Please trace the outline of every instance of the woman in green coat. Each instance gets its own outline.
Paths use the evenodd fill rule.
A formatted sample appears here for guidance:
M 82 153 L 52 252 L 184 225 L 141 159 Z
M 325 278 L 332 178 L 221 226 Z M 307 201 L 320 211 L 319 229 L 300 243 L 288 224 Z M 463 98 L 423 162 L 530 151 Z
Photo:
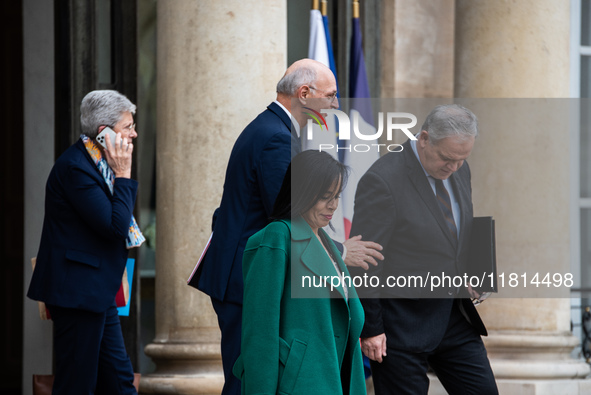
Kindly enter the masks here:
M 353 394 L 366 394 L 362 357 L 358 340 L 364 321 L 363 310 L 350 280 L 348 271 L 336 247 L 321 227 L 328 225 L 338 205 L 338 197 L 346 180 L 347 168 L 325 152 L 304 151 L 293 158 L 284 180 L 272 214 L 274 221 L 249 239 L 243 257 L 244 292 L 241 354 L 234 367 L 234 374 L 242 380 L 242 394 Z

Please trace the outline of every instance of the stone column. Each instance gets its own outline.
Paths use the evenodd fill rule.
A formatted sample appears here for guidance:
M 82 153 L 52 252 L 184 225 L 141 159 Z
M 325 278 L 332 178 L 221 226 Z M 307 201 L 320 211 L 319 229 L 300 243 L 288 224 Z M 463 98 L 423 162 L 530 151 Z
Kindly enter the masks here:
M 219 394 L 223 385 L 217 319 L 207 296 L 185 284 L 211 232 L 211 216 L 220 201 L 226 165 L 233 143 L 243 128 L 275 98 L 275 86 L 286 68 L 286 3 L 272 0 L 249 2 L 234 0 L 216 1 L 160 0 L 157 6 L 157 76 L 158 82 L 157 147 L 157 215 L 156 292 L 156 339 L 144 350 L 158 365 L 155 373 L 142 377 L 140 392 L 164 394 Z
M 453 97 L 454 54 L 453 50 L 454 30 L 454 0 L 425 1 L 407 0 L 383 1 L 381 16 L 381 44 L 380 48 L 381 64 L 381 98 L 430 98 Z
M 508 112 L 496 114 L 497 122 L 491 121 L 478 139 L 471 157 L 473 196 L 475 215 L 494 215 L 497 226 L 497 259 L 499 272 L 532 273 L 570 273 L 569 176 L 569 127 L 549 127 L 544 122 L 555 122 L 551 114 Z M 523 0 L 515 2 L 456 0 L 455 98 L 564 98 L 569 96 L 569 2 Z M 590 382 L 575 379 L 589 375 L 588 364 L 570 359 L 570 351 L 580 342 L 570 333 L 570 295 L 568 289 L 561 289 L 559 298 L 530 298 L 508 299 L 493 297 L 478 308 L 491 334 L 485 341 L 501 394 L 590 393 Z M 494 114 L 486 113 L 482 117 L 494 119 Z M 556 106 L 561 107 L 565 103 L 555 100 Z M 525 102 L 515 102 L 518 107 Z

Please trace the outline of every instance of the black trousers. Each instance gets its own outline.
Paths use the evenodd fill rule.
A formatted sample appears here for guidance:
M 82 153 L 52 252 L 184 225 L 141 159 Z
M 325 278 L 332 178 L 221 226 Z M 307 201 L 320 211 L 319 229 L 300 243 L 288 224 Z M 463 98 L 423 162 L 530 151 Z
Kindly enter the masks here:
M 129 358 L 125 350 L 117 308 L 114 303 L 105 313 L 96 313 L 83 310 L 64 308 L 51 305 L 47 306 L 51 314 L 54 325 L 54 349 L 56 365 L 53 395 L 66 394 L 137 394 L 133 384 L 134 378 L 133 369 Z
M 454 395 L 497 395 L 498 391 L 492 370 L 481 337 L 460 312 L 458 299 L 452 309 L 450 320 L 443 339 L 437 348 L 431 352 L 423 353 L 414 353 L 389 347 L 382 363 L 371 361 L 371 366 L 376 395 L 397 394 L 419 395 L 428 393 L 429 380 L 426 374 L 430 365 L 449 394 Z
M 217 315 L 222 337 L 221 340 L 221 351 L 225 382 L 221 395 L 241 395 L 241 381 L 233 375 L 232 369 L 241 351 L 242 306 L 238 304 L 227 302 L 222 302 L 211 297 L 212 304 Z

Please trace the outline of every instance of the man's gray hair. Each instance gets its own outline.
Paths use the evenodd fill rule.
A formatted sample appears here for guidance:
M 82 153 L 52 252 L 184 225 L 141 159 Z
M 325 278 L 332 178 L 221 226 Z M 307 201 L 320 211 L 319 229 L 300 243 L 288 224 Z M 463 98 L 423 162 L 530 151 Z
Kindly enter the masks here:
M 114 90 L 96 90 L 87 94 L 83 99 L 81 103 L 80 110 L 81 115 L 80 117 L 82 133 L 93 139 L 97 137 L 99 127 L 103 125 L 113 127 L 120 121 L 124 113 L 129 112 L 135 115 L 136 107 L 127 97 Z
M 285 94 L 291 97 L 295 96 L 297 91 L 301 86 L 306 85 L 312 85 L 316 82 L 317 76 L 316 70 L 312 67 L 304 66 L 300 66 L 290 73 L 283 76 L 283 77 L 278 83 L 276 89 L 277 93 Z
M 457 136 L 463 139 L 471 137 L 477 138 L 478 132 L 478 121 L 476 116 L 469 109 L 457 104 L 443 105 L 435 107 L 427 117 L 421 129 L 428 132 L 429 140 L 430 144 L 436 144 L 441 140 L 448 137 Z

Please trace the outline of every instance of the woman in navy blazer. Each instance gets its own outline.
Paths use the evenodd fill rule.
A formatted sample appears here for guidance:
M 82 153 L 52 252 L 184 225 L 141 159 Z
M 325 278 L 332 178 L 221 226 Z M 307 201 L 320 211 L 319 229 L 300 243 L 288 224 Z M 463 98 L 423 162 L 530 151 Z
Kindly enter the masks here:
M 133 147 L 132 141 L 137 135 L 133 121 L 136 106 L 124 96 L 116 91 L 103 90 L 87 93 L 81 104 L 82 137 L 60 156 L 52 169 L 46 185 L 45 214 L 36 267 L 28 291 L 28 297 L 45 302 L 54 323 L 55 378 L 53 394 L 135 394 L 133 370 L 124 346 L 115 300 L 116 294 L 120 286 L 129 248 L 136 247 L 144 240 L 132 214 L 137 191 L 137 181 L 130 179 Z M 114 141 L 106 136 L 107 150 L 97 143 L 97 135 L 108 125 L 116 134 Z

